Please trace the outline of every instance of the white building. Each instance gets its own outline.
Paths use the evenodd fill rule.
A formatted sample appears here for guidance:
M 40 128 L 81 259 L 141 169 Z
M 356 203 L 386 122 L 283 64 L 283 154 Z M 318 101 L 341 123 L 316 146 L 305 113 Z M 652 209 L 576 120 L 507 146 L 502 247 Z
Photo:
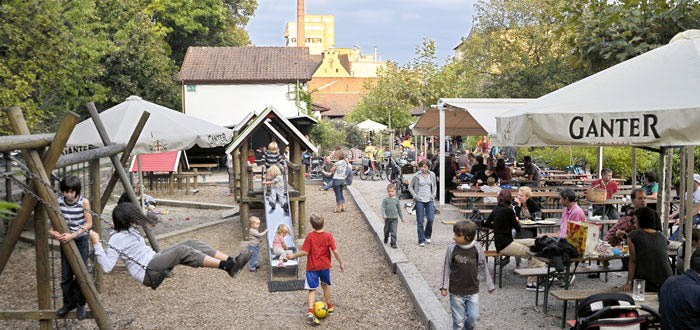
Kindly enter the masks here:
M 183 113 L 224 126 L 235 126 L 251 111 L 259 112 L 270 105 L 274 106 L 279 112 L 288 117 L 303 115 L 300 110 L 306 107 L 305 102 L 297 102 L 296 93 L 297 89 L 306 90 L 306 85 L 321 62 L 319 58 L 310 56 L 308 48 L 302 47 L 189 47 L 182 65 L 179 78 L 182 84 Z

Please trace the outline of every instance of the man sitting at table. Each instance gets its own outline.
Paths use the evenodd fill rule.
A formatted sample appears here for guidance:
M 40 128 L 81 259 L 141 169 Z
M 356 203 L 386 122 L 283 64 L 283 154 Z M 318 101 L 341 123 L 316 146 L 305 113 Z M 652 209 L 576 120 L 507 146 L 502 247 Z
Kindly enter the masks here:
M 567 230 L 567 223 L 570 221 L 575 221 L 582 222 L 586 221 L 586 217 L 583 211 L 576 201 L 576 196 L 573 190 L 569 188 L 565 188 L 559 193 L 560 197 L 559 202 L 564 208 L 562 215 L 562 219 L 560 227 L 560 232 L 555 234 L 547 235 L 554 237 L 566 238 Z
M 617 183 L 612 180 L 613 171 L 609 169 L 605 168 L 601 172 L 601 179 L 594 180 L 591 185 L 591 189 L 605 189 L 607 192 L 606 196 L 606 200 L 612 199 L 614 193 L 618 191 Z M 594 215 L 602 215 L 610 219 L 619 219 L 619 215 L 617 209 L 614 205 L 594 205 Z
M 612 246 L 619 246 L 626 238 L 628 233 L 635 229 L 634 222 L 634 211 L 642 207 L 646 207 L 647 205 L 646 195 L 643 189 L 637 188 L 632 191 L 630 195 L 632 202 L 632 207 L 628 208 L 625 214 L 618 221 L 615 225 L 610 228 L 605 237 L 605 240 Z M 656 229 L 660 229 L 660 227 Z
M 692 221 L 693 226 L 700 224 L 700 175 L 696 173 L 694 176 L 694 183 L 693 203 L 694 203 L 692 212 L 693 216 Z M 669 218 L 677 218 L 675 225 L 679 226 L 673 234 L 668 238 L 671 240 L 680 241 L 680 228 L 685 228 L 685 220 L 678 218 L 680 208 L 671 214 Z M 683 223 L 683 225 L 679 224 Z
M 476 158 L 476 162 L 472 167 L 470 172 L 473 176 L 477 174 L 478 172 L 483 171 L 488 167 L 485 163 L 484 165 L 484 160 L 482 155 L 477 155 Z
M 659 312 L 662 316 L 661 325 L 661 329 L 700 329 L 700 250 L 696 250 L 692 255 L 690 264 L 691 268 L 681 275 L 671 277 L 665 281 L 660 290 L 659 295 Z
M 472 179 L 473 184 L 477 185 L 481 185 L 486 184 L 487 181 L 489 177 L 495 178 L 494 179 L 497 183 L 499 179 L 495 173 L 493 168 L 487 168 L 484 170 L 480 171 L 476 173 Z
M 533 181 L 528 185 L 537 187 L 539 184 L 539 170 L 536 165 L 532 161 L 531 156 L 524 156 L 523 160 L 524 162 L 524 169 L 523 174 L 526 180 Z

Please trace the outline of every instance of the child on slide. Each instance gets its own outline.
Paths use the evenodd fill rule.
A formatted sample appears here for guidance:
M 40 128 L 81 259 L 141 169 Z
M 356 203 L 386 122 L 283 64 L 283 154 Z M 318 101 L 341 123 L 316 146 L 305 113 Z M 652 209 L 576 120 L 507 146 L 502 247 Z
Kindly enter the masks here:
M 179 264 L 195 267 L 219 268 L 227 272 L 231 277 L 235 277 L 251 258 L 251 251 L 244 251 L 234 258 L 229 256 L 198 240 L 188 240 L 166 248 L 157 253 L 145 244 L 144 240 L 136 228 L 138 226 L 151 224 L 152 220 L 146 217 L 137 205 L 129 202 L 117 205 L 113 212 L 113 232 L 108 242 L 109 247 L 106 252 L 100 243 L 100 235 L 94 231 L 89 231 L 89 236 L 94 248 L 97 261 L 106 273 L 111 272 L 119 257 L 124 262 L 130 275 L 136 280 L 155 290 L 169 271 Z M 115 248 L 123 252 L 121 255 Z M 145 265 L 145 270 L 139 265 Z
M 284 263 L 287 259 L 287 255 L 293 253 L 293 251 L 289 250 L 284 240 L 286 235 L 291 235 L 291 231 L 288 226 L 282 224 L 277 227 L 277 230 L 272 242 L 273 250 L 273 254 L 279 258 L 279 262 L 277 267 L 286 267 Z
M 276 209 L 276 204 L 281 204 L 284 211 L 288 214 L 288 206 L 285 188 L 284 179 L 278 166 L 272 165 L 267 172 L 269 180 L 262 183 L 270 186 L 270 191 L 268 195 L 268 202 L 272 210 Z

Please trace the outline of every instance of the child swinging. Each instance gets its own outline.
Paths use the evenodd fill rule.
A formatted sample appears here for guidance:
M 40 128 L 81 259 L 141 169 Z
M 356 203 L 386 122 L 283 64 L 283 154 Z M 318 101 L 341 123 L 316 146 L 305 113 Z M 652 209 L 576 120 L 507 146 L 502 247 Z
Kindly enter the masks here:
M 129 273 L 134 279 L 155 290 L 160 284 L 168 273 L 177 265 L 181 264 L 193 267 L 219 268 L 227 272 L 231 277 L 235 277 L 251 258 L 251 251 L 244 251 L 234 258 L 227 255 L 198 240 L 188 240 L 169 247 L 157 253 L 144 243 L 144 239 L 134 227 L 138 225 L 150 225 L 153 221 L 145 216 L 136 204 L 127 202 L 117 205 L 113 212 L 113 222 L 112 227 L 115 231 L 111 236 L 108 243 L 109 249 L 105 252 L 100 242 L 100 235 L 94 231 L 89 231 L 89 236 L 94 248 L 97 261 L 106 273 L 110 272 L 116 263 L 118 257 L 122 259 Z

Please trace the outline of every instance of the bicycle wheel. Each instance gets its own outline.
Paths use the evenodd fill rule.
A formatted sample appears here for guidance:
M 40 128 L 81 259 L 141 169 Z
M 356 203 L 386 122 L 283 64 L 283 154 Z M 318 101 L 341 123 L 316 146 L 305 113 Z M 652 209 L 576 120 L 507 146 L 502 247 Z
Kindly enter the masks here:
M 363 169 L 361 169 L 360 172 L 360 177 L 362 180 L 366 180 L 368 177 L 368 173 Z
M 373 169 L 371 173 L 372 179 L 373 181 L 377 181 L 381 180 L 381 171 L 380 171 L 377 169 Z
M 379 173 L 380 171 L 380 176 L 381 180 L 384 180 L 388 178 L 389 177 L 388 172 L 388 167 L 386 168 L 380 168 Z

